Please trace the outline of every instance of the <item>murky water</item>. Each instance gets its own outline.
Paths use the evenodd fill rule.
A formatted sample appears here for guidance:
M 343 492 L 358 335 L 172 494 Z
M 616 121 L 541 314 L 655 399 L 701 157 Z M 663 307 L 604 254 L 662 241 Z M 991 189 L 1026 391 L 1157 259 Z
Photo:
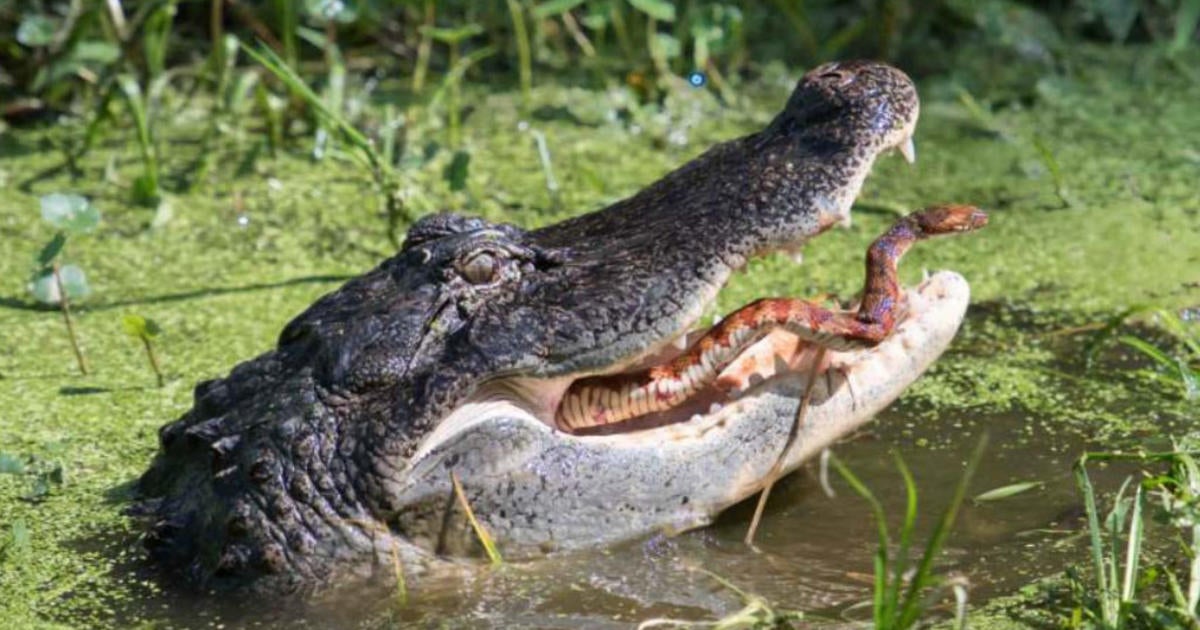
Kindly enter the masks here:
M 774 490 L 753 550 L 742 543 L 755 503 L 749 500 L 725 513 L 714 526 L 673 538 L 660 536 L 602 551 L 561 555 L 421 581 L 410 589 L 408 605 L 400 606 L 393 590 L 378 588 L 338 596 L 336 600 L 263 612 L 254 602 L 233 602 L 220 598 L 168 595 L 135 604 L 129 616 L 157 618 L 174 627 L 298 627 L 626 628 L 656 616 L 709 621 L 742 608 L 741 598 L 700 569 L 723 577 L 747 592 L 761 595 L 778 608 L 804 611 L 812 622 L 838 623 L 869 618 L 875 529 L 867 506 L 838 478 L 831 479 L 836 498 L 823 493 L 815 466 L 782 481 Z M 882 414 L 868 432 L 836 447 L 837 454 L 873 489 L 891 516 L 898 520 L 904 507 L 903 487 L 890 453 L 899 447 L 916 478 L 920 494 L 920 543 L 949 500 L 970 452 L 985 429 L 991 443 L 969 494 L 1021 481 L 1044 481 L 1042 488 L 992 503 L 966 503 L 937 571 L 967 578 L 973 602 L 1012 591 L 1034 578 L 1056 572 L 1080 558 L 1082 510 L 1071 476 L 1071 464 L 1084 445 L 1071 439 L 1031 438 L 1023 416 L 946 416 L 935 423 L 919 423 L 901 409 Z M 1125 471 L 1109 470 L 1094 475 L 1098 486 L 1117 484 Z

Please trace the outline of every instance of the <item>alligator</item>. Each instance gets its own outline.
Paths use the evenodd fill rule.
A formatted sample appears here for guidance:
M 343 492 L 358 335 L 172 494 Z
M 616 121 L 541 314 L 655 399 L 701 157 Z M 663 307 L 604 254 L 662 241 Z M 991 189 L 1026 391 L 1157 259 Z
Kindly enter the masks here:
M 463 502 L 510 559 L 608 544 L 650 534 L 695 529 L 845 436 L 889 404 L 943 352 L 961 324 L 970 291 L 961 275 L 940 271 L 907 291 L 896 280 L 895 262 L 909 245 L 930 235 L 978 229 L 987 217 L 968 206 L 938 206 L 900 220 L 868 250 L 866 288 L 856 311 L 780 297 L 754 302 L 708 330 L 698 324 L 723 284 L 752 258 L 776 251 L 798 251 L 809 238 L 849 221 L 850 209 L 877 156 L 896 149 L 911 161 L 919 98 L 906 74 L 882 63 L 862 61 L 824 64 L 802 76 L 781 113 L 760 132 L 718 145 L 629 198 L 597 211 L 534 230 L 450 213 L 430 215 L 413 224 L 398 254 L 317 301 L 283 328 L 275 348 L 195 387 L 192 410 L 159 430 L 160 451 L 139 481 L 134 511 L 148 521 L 144 542 L 150 558 L 172 575 L 207 590 L 276 594 L 312 593 L 329 587 L 415 574 L 482 553 Z

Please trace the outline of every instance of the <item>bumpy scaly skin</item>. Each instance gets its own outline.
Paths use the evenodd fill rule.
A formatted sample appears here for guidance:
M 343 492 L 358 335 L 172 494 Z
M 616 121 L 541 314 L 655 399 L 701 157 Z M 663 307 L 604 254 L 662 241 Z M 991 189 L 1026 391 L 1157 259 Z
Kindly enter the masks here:
M 933 236 L 971 231 L 986 225 L 987 215 L 972 206 L 938 206 L 902 218 L 872 244 L 867 253 L 865 284 L 861 304 L 855 312 L 832 311 L 814 303 L 794 298 L 763 298 L 728 315 L 677 358 L 641 372 L 585 378 L 575 381 L 565 395 L 556 420 L 561 428 L 571 430 L 616 424 L 638 416 L 672 409 L 716 382 L 724 367 L 773 330 L 780 328 L 793 332 L 800 341 L 836 351 L 879 344 L 893 331 L 900 306 L 902 290 L 897 275 L 897 262 L 914 243 Z
M 851 202 L 878 154 L 909 137 L 918 112 L 915 88 L 902 72 L 878 63 L 852 62 L 819 67 L 801 79 L 783 112 L 763 131 L 716 147 L 632 197 L 611 207 L 532 232 L 453 215 L 437 215 L 417 223 L 398 255 L 318 301 L 285 328 L 275 349 L 234 369 L 229 376 L 197 386 L 193 410 L 160 431 L 161 450 L 140 483 L 142 498 L 136 509 L 152 523 L 146 540 L 151 555 L 177 574 L 206 587 L 248 586 L 267 593 L 327 585 L 347 573 L 369 573 L 391 545 L 429 527 L 436 514 L 411 508 L 405 497 L 441 492 L 439 487 L 414 487 L 413 466 L 450 466 L 453 462 L 409 461 L 427 434 L 482 386 L 508 377 L 546 377 L 602 370 L 633 360 L 685 331 L 732 272 L 752 256 L 782 246 L 794 246 L 847 218 Z M 565 470 L 540 483 L 564 482 Z M 528 514 L 533 524 L 554 514 Z M 504 492 L 524 489 L 515 478 Z M 519 539 L 525 530 L 513 526 L 508 531 Z M 374 533 L 381 526 L 387 534 L 382 543 Z

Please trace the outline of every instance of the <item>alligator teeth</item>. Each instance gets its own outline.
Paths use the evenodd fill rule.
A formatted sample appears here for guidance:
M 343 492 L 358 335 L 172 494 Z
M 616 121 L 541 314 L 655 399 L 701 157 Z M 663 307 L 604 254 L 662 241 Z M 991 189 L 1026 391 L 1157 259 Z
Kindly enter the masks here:
M 719 412 L 722 408 L 722 404 L 714 402 L 711 405 L 708 411 L 709 415 Z
M 688 336 L 685 334 L 674 340 L 673 345 L 676 349 L 681 350 L 686 350 L 688 346 Z
M 905 140 L 898 148 L 906 161 L 911 164 L 915 162 L 916 156 L 915 144 L 911 136 Z

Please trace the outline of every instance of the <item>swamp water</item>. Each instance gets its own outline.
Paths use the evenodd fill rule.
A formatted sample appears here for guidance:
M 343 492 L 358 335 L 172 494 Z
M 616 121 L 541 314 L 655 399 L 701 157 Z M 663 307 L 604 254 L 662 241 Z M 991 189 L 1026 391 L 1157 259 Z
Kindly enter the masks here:
M 191 386 L 269 348 L 283 325 L 313 300 L 391 252 L 368 180 L 348 163 L 313 163 L 298 151 L 269 160 L 251 137 L 205 144 L 204 113 L 175 104 L 174 126 L 160 128 L 165 178 L 176 192 L 159 212 L 129 205 L 129 185 L 140 169 L 131 130 L 110 129 L 73 175 L 61 166 L 60 142 L 81 129 L 6 130 L 0 142 L 0 451 L 63 473 L 45 496 L 25 500 L 35 476 L 0 474 L 0 617 L 8 627 L 312 625 L 496 627 L 627 627 L 652 616 L 709 619 L 741 608 L 739 597 L 694 568 L 703 567 L 777 606 L 831 619 L 864 619 L 867 609 L 846 609 L 869 598 L 874 531 L 866 505 L 835 478 L 836 499 L 825 498 L 811 473 L 792 476 L 775 489 L 754 553 L 740 543 L 753 505 L 733 508 L 712 527 L 678 537 L 639 541 L 600 552 L 564 555 L 413 585 L 408 606 L 396 609 L 387 591 L 264 615 L 257 604 L 165 593 L 137 555 L 139 526 L 122 515 L 130 485 L 155 453 L 157 428 L 191 406 Z M 991 431 L 991 445 L 970 494 L 1018 481 L 1043 481 L 1044 488 L 995 503 L 965 506 L 940 568 L 969 578 L 974 606 L 1086 559 L 1070 465 L 1085 446 L 1111 448 L 1196 430 L 1196 413 L 1178 392 L 1133 370 L 1142 365 L 1108 349 L 1096 370 L 1084 371 L 1082 355 L 1092 325 L 1135 303 L 1184 308 L 1200 302 L 1200 120 L 1194 115 L 1200 85 L 1143 50 L 1131 49 L 1085 60 L 1071 75 L 1033 75 L 1016 95 L 987 101 L 985 117 L 965 105 L 954 79 L 924 81 L 916 167 L 885 157 L 870 178 L 851 228 L 824 235 L 807 249 L 802 267 L 775 255 L 755 262 L 719 296 L 720 313 L 763 295 L 853 294 L 859 288 L 864 247 L 901 211 L 947 200 L 976 203 L 991 212 L 992 223 L 980 234 L 922 244 L 901 265 L 909 283 L 925 268 L 958 270 L 973 284 L 974 304 L 967 324 L 945 357 L 863 436 L 835 449 L 899 518 L 904 494 L 889 451 L 903 452 L 921 492 L 921 532 L 939 515 L 981 430 Z M 532 227 L 620 199 L 718 141 L 762 127 L 782 102 L 796 75 L 776 68 L 744 87 L 744 102 L 724 108 L 700 91 L 672 96 L 665 109 L 636 113 L 632 121 L 606 115 L 625 97 L 546 84 L 535 91 L 534 127 L 546 136 L 560 190 L 553 195 L 511 93 L 478 93 L 480 115 L 467 116 L 463 131 L 472 155 L 465 190 L 451 190 L 442 178 L 449 151 L 410 173 L 410 208 L 422 213 L 443 207 Z M 50 234 L 38 217 L 38 197 L 56 191 L 88 195 L 105 216 L 98 232 L 69 244 L 67 259 L 87 271 L 95 294 L 78 305 L 77 326 L 95 373 L 77 375 L 59 313 L 33 306 L 25 288 L 33 255 Z M 168 383 L 157 389 L 139 345 L 120 331 L 127 312 L 152 317 L 166 330 L 158 344 Z M 184 193 L 193 169 L 206 150 L 215 156 L 209 176 Z M 1128 471 L 1096 473 L 1102 487 L 1112 489 Z
M 876 531 L 865 504 L 830 470 L 836 498 L 824 495 L 813 466 L 776 485 L 752 550 L 742 540 L 755 505 L 752 499 L 724 513 L 714 526 L 671 538 L 659 536 L 601 551 L 566 554 L 494 568 L 481 565 L 467 572 L 424 580 L 409 592 L 409 604 L 399 605 L 394 591 L 379 587 L 304 607 L 262 613 L 254 604 L 158 595 L 126 611 L 135 618 L 160 618 L 180 627 L 286 627 L 627 628 L 654 617 L 708 622 L 739 610 L 745 604 L 737 594 L 700 570 L 709 571 L 781 609 L 805 610 L 805 625 L 831 626 L 869 620 Z M 1023 480 L 1044 480 L 1043 488 L 996 502 L 965 504 L 951 542 L 938 563 L 939 573 L 967 577 L 973 603 L 1010 592 L 1037 578 L 1061 571 L 1084 550 L 1083 509 L 1069 468 L 1083 444 L 1071 439 L 1032 440 L 1020 416 L 956 417 L 947 424 L 917 423 L 901 410 L 884 413 L 871 433 L 864 433 L 837 447 L 838 456 L 876 493 L 890 516 L 899 518 L 904 508 L 903 486 L 892 460 L 893 449 L 905 451 L 920 491 L 922 532 L 927 531 L 949 501 L 979 432 L 987 429 L 992 443 L 975 476 L 974 493 Z M 1112 488 L 1129 470 L 1104 470 L 1092 475 L 1101 488 Z M 950 616 L 949 602 L 940 613 Z

